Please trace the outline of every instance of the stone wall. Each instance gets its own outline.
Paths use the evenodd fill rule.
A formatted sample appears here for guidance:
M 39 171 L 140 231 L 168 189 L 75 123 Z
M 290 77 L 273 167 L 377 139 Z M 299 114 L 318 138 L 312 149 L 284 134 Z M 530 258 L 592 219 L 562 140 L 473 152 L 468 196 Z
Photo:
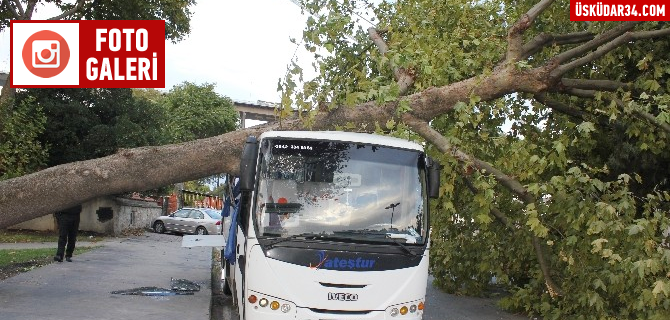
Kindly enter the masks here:
M 155 202 L 146 201 L 121 198 L 115 198 L 115 201 L 118 205 L 119 211 L 115 218 L 115 235 L 126 229 L 141 228 L 150 228 L 152 220 L 162 214 L 162 208 Z

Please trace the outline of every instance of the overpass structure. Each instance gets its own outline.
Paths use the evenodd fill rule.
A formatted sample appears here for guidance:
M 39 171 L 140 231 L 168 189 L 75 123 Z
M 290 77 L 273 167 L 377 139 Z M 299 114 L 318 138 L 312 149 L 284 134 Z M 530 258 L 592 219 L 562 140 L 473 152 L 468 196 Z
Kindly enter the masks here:
M 241 124 L 241 128 L 245 128 L 246 120 L 255 120 L 268 122 L 272 122 L 277 121 L 278 117 L 275 113 L 275 108 L 279 107 L 279 104 L 270 102 L 262 101 L 258 100 L 257 102 L 237 100 L 233 100 L 234 108 L 239 112 Z
M 241 127 L 245 129 L 246 120 L 255 120 L 259 121 L 272 122 L 276 121 L 278 117 L 275 113 L 275 109 L 280 104 L 258 100 L 254 102 L 253 101 L 233 100 L 234 108 L 239 112 L 241 123 Z M 0 72 L 0 86 L 4 86 L 9 81 L 7 73 Z

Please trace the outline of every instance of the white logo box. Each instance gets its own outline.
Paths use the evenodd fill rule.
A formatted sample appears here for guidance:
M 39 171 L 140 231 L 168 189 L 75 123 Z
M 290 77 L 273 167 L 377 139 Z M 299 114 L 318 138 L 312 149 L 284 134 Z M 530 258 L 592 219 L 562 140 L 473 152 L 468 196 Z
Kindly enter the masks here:
M 13 85 L 17 87 L 24 86 L 75 86 L 79 85 L 79 23 L 43 23 L 13 23 L 10 30 L 12 37 L 11 75 Z M 26 41 L 35 33 L 44 30 L 48 30 L 59 34 L 67 42 L 70 53 L 70 57 L 64 70 L 57 75 L 49 78 L 43 78 L 35 75 L 29 71 L 24 63 L 22 53 Z M 61 59 L 58 63 L 63 64 L 67 62 Z M 27 61 L 27 65 L 31 65 L 32 61 Z

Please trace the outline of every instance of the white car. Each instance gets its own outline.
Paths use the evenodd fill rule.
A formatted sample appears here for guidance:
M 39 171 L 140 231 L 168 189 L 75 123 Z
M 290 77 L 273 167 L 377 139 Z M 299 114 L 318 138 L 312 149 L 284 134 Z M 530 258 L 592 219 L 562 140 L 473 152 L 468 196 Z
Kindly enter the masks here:
M 188 234 L 196 234 L 200 235 L 215 234 L 221 234 L 221 230 L 222 218 L 219 210 L 207 208 L 182 208 L 167 216 L 161 216 L 153 220 L 151 226 L 156 233 L 173 232 Z

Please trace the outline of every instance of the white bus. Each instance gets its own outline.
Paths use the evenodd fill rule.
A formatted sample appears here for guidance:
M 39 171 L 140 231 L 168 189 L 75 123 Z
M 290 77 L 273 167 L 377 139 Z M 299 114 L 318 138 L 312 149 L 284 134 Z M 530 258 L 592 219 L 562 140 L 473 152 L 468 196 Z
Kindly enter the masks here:
M 429 240 L 429 214 L 428 195 L 436 197 L 439 187 L 439 167 L 427 157 L 419 144 L 400 139 L 364 133 L 277 131 L 263 133 L 259 138 L 249 137 L 244 148 L 240 169 L 240 198 L 236 221 L 227 221 L 226 225 L 234 224 L 234 243 L 223 268 L 224 292 L 233 294 L 233 302 L 243 320 L 314 319 L 422 319 L 428 274 Z

